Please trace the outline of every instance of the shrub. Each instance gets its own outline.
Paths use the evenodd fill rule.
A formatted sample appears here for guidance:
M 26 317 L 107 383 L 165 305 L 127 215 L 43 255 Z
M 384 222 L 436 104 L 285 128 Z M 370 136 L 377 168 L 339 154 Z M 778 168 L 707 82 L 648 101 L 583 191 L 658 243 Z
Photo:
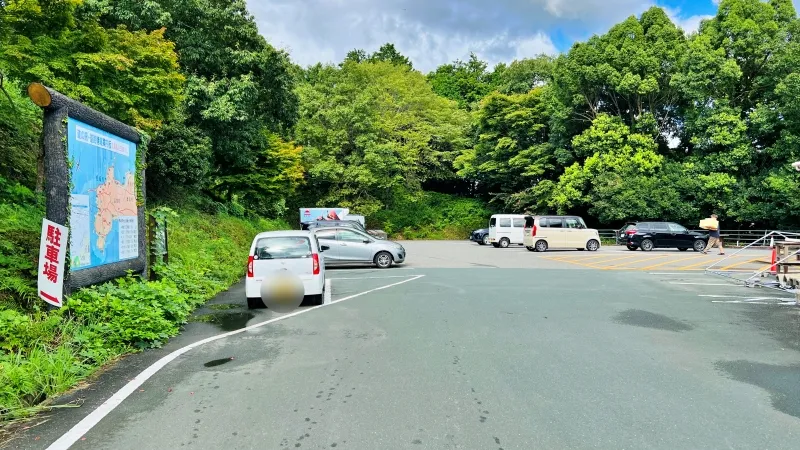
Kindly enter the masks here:
M 485 227 L 491 213 L 480 200 L 460 197 L 434 192 L 423 192 L 418 194 L 398 193 L 390 207 L 376 213 L 369 220 L 368 226 L 382 229 L 394 237 L 408 239 L 464 239 L 472 229 Z

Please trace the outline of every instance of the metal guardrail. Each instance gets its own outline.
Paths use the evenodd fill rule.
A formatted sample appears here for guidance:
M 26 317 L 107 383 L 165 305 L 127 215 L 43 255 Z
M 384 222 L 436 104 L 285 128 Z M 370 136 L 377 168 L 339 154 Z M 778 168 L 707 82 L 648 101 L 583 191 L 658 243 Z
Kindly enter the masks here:
M 751 245 L 774 232 L 774 230 L 739 230 L 723 229 L 719 231 L 725 245 L 731 247 L 741 247 Z M 601 239 L 606 240 L 615 240 L 617 231 L 612 229 L 598 229 Z M 784 232 L 791 233 L 800 233 L 800 231 L 792 230 L 784 230 Z M 707 230 L 689 230 L 698 232 L 707 233 Z M 766 247 L 770 244 L 768 242 L 762 246 Z

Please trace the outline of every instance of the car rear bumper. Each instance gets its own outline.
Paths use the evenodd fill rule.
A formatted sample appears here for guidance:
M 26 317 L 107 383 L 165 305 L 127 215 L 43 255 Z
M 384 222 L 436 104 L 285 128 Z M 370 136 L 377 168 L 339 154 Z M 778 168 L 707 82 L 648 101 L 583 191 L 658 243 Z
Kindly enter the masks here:
M 324 285 L 324 279 L 320 276 L 312 276 L 300 277 L 303 282 L 305 295 L 319 295 L 323 293 Z M 246 278 L 246 298 L 261 298 L 261 285 L 264 277 L 255 277 L 253 278 Z

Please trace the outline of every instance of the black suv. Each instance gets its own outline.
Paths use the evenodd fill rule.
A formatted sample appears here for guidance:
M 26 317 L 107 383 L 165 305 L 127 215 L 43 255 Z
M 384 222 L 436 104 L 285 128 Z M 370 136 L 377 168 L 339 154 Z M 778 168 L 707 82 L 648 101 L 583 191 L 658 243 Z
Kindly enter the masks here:
M 697 252 L 703 251 L 707 244 L 708 235 L 703 233 L 691 231 L 678 224 L 670 222 L 651 222 L 635 222 L 629 223 L 617 232 L 617 243 L 624 246 L 633 251 L 640 247 L 643 251 L 650 251 L 656 248 L 676 248 L 681 251 L 685 251 L 691 248 Z

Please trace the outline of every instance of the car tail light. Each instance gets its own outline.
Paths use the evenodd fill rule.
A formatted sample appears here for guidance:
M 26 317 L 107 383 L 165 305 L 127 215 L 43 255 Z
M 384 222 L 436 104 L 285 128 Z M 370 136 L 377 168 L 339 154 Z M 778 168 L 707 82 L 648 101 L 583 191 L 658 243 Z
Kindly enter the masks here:
M 312 254 L 313 270 L 313 275 L 319 275 L 320 273 L 319 255 L 317 253 Z
M 637 230 L 637 229 L 633 228 L 635 229 L 630 229 L 625 231 L 625 234 L 629 236 L 636 234 Z
M 254 275 L 254 258 L 253 256 L 249 256 L 248 260 L 247 271 L 247 277 L 253 277 Z
M 537 226 L 534 224 L 532 228 L 531 236 L 534 237 L 536 236 L 537 230 Z

